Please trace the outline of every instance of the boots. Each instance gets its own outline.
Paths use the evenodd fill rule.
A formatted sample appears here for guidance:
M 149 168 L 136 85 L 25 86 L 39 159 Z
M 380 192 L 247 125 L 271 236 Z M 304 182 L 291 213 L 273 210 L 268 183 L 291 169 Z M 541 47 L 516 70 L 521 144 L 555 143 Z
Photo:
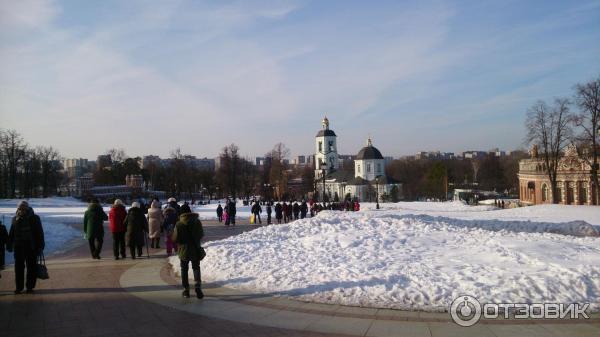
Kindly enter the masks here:
M 190 293 L 189 288 L 185 288 L 182 293 L 182 297 L 186 298 L 190 298 Z
M 202 293 L 201 286 L 200 271 L 199 269 L 193 271 L 194 275 L 195 285 L 195 290 L 196 296 L 198 299 L 202 299 L 204 296 L 203 291 Z

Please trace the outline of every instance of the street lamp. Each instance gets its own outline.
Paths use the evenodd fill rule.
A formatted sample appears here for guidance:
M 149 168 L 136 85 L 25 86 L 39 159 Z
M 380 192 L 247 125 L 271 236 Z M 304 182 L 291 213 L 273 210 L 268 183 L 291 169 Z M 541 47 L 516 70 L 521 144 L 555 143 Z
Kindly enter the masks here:
M 376 177 L 376 184 L 377 188 L 376 193 L 376 209 L 380 209 L 379 202 L 379 177 Z
M 267 183 L 264 183 L 263 185 L 267 191 L 266 195 L 267 201 L 268 202 L 270 202 L 270 192 L 271 184 Z
M 324 162 L 322 162 L 320 166 L 321 166 L 322 178 L 323 182 L 322 197 L 322 202 L 325 202 L 325 179 L 327 164 Z

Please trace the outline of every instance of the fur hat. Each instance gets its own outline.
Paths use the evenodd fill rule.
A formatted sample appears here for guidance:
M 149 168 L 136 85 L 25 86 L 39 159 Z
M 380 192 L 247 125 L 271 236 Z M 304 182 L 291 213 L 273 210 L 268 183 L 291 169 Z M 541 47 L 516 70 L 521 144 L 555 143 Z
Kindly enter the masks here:
M 131 206 L 133 208 L 140 208 L 140 203 L 136 201 L 137 202 L 133 202 Z
M 18 207 L 16 208 L 24 209 L 29 207 L 29 205 L 27 201 L 23 200 L 18 203 Z
M 123 203 L 121 199 L 117 199 L 114 201 L 114 205 L 116 206 L 119 205 L 123 205 Z
M 191 213 L 191 209 L 190 209 L 189 205 L 185 204 L 182 206 L 181 206 L 180 210 L 180 214 L 189 213 Z

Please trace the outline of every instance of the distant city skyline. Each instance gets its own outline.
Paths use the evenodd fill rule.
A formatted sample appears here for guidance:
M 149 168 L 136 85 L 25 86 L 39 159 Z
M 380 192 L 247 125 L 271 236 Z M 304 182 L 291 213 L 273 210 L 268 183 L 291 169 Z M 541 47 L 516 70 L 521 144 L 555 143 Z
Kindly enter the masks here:
M 338 153 L 352 155 L 358 152 L 369 136 L 385 156 L 399 157 L 423 151 L 458 152 L 498 148 L 507 151 L 523 148 L 525 111 L 539 99 L 550 100 L 557 96 L 571 96 L 573 86 L 600 76 L 600 1 L 380 1 L 376 2 L 320 1 L 111 1 L 0 0 L 0 128 L 17 130 L 30 145 L 53 145 L 66 158 L 86 158 L 92 160 L 110 148 L 123 148 L 129 156 L 159 155 L 165 159 L 174 148 L 198 157 L 216 158 L 223 147 L 234 142 L 244 157 L 264 156 L 277 142 L 285 143 L 293 156 L 313 154 L 314 137 L 325 114 L 338 136 Z

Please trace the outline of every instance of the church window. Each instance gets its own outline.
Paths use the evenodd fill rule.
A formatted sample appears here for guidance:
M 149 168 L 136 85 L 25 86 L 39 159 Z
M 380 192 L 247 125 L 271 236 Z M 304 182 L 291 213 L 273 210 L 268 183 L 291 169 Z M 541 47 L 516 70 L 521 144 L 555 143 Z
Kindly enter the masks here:
M 322 143 L 320 140 L 318 143 L 318 151 L 321 152 L 322 152 Z
M 330 153 L 332 151 L 334 151 L 333 145 L 333 141 L 329 141 L 329 149 Z
M 369 173 L 371 172 L 371 165 L 369 164 L 367 164 L 367 169 L 366 167 L 367 173 Z
M 381 173 L 381 164 L 378 163 L 377 166 L 377 173 Z
M 357 168 L 358 173 L 361 173 L 361 165 L 359 164 L 358 163 Z

